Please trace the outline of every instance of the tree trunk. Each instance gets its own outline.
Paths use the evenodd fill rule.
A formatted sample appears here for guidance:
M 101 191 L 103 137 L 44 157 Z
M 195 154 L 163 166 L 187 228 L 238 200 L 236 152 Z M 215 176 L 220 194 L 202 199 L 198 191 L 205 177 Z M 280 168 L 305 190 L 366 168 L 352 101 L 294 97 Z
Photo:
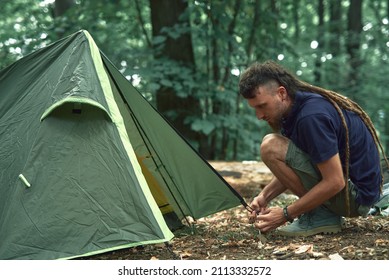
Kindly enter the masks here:
M 340 87 L 339 84 L 341 80 L 340 78 L 341 72 L 340 73 L 341 66 L 338 60 L 338 58 L 341 53 L 341 47 L 340 40 L 342 32 L 341 23 L 341 14 L 342 16 L 341 7 L 341 1 L 337 0 L 330 0 L 330 8 L 329 35 L 329 48 L 332 55 L 332 60 L 330 64 L 329 74 L 327 80 L 330 85 L 334 85 L 334 87 Z M 334 90 L 338 89 L 333 88 Z
M 293 0 L 293 19 L 295 30 L 294 34 L 294 38 L 295 42 L 298 42 L 300 37 L 300 32 L 299 17 L 298 13 L 300 4 L 300 0 Z
M 350 0 L 350 4 L 348 12 L 348 23 L 347 28 L 348 38 L 346 44 L 347 52 L 349 56 L 349 66 L 350 68 L 348 77 L 348 81 L 350 89 L 350 92 L 355 93 L 358 88 L 358 78 L 359 69 L 361 65 L 361 61 L 359 52 L 360 50 L 360 38 L 362 30 L 362 0 Z M 352 98 L 357 102 L 358 102 L 356 94 Z
M 212 56 L 212 62 L 213 82 L 217 87 L 220 94 L 226 94 L 223 88 L 228 88 L 228 84 L 231 76 L 231 68 L 232 66 L 231 59 L 234 47 L 232 38 L 234 33 L 236 24 L 242 3 L 242 0 L 235 0 L 233 8 L 233 14 L 231 20 L 225 29 L 224 26 L 220 21 L 220 15 L 216 12 L 224 9 L 222 2 L 210 3 L 210 9 L 208 15 L 212 25 L 213 35 L 211 38 Z M 230 128 L 222 125 L 221 129 L 221 133 L 214 133 L 211 137 L 211 149 L 210 154 L 215 158 L 217 154 L 219 160 L 226 160 L 230 138 L 229 136 Z M 213 104 L 212 109 L 213 114 L 218 115 L 222 115 L 234 110 L 230 104 L 222 99 L 216 99 L 211 103 Z M 216 35 L 221 33 L 226 33 L 227 38 L 227 48 L 222 48 L 226 40 L 220 41 L 219 37 Z M 221 61 L 224 61 L 224 67 L 219 66 Z M 224 55 L 224 60 L 218 59 Z M 214 10 L 216 14 L 213 13 Z
M 161 31 L 164 27 L 172 27 L 176 24 L 190 24 L 188 16 L 184 19 L 180 19 L 180 16 L 187 10 L 188 6 L 187 1 L 181 0 L 150 0 L 152 31 L 154 37 L 162 34 Z M 164 47 L 160 56 L 165 56 L 169 58 L 183 63 L 187 65 L 194 65 L 194 56 L 191 35 L 190 33 L 186 33 L 176 38 L 168 37 Z
M 248 62 L 251 62 L 253 53 L 253 50 L 256 44 L 256 35 L 259 33 L 258 30 L 261 26 L 260 24 L 261 4 L 261 0 L 255 0 L 254 7 L 254 12 L 253 23 L 250 28 L 250 34 L 247 42 L 246 51 L 248 59 Z
M 143 18 L 141 10 L 141 6 L 139 2 L 139 0 L 135 0 L 135 6 L 137 13 L 137 18 L 141 27 L 143 34 L 144 34 L 147 45 L 150 48 L 152 48 L 152 44 L 145 26 L 145 22 Z
M 59 17 L 61 16 L 69 9 L 73 6 L 75 5 L 75 0 L 55 0 L 54 11 L 54 15 L 55 17 Z
M 316 84 L 321 84 L 322 80 L 321 69 L 322 64 L 321 59 L 324 42 L 323 38 L 324 36 L 324 0 L 319 0 L 318 3 L 318 15 L 319 21 L 317 29 L 318 36 L 317 37 L 318 43 L 318 47 L 316 53 L 317 57 L 316 57 L 314 73 L 314 79 Z
M 342 16 L 341 7 L 341 1 L 337 0 L 331 0 L 330 3 L 330 24 L 329 28 L 330 34 L 330 42 L 331 52 L 334 56 L 338 56 L 340 53 L 341 46 L 340 42 L 339 37 L 342 33 L 341 22 L 341 14 Z
M 212 77 L 208 78 L 213 81 L 214 84 L 219 84 L 220 80 L 219 52 L 220 53 L 216 34 L 219 33 L 219 16 L 214 16 L 213 11 L 217 9 L 213 7 L 217 4 L 209 2 L 210 9 L 208 11 L 208 17 L 211 24 L 210 25 L 211 30 L 212 30 L 210 39 L 211 55 L 210 60 L 212 64 Z M 219 137 L 216 132 L 211 135 L 211 138 L 208 155 L 210 158 L 215 159 L 217 154 L 219 154 L 218 149 Z M 222 105 L 218 100 L 213 100 L 212 105 L 212 112 L 215 116 L 221 114 L 221 109 Z
M 185 124 L 186 117 L 196 115 L 199 107 L 199 102 L 194 96 L 190 96 L 183 98 L 177 97 L 174 87 L 163 86 L 157 91 L 156 98 L 157 108 L 188 141 L 199 143 L 201 142 L 200 135 L 192 131 L 189 124 Z M 153 37 L 158 36 L 166 36 L 161 32 L 164 27 L 170 28 L 177 24 L 190 24 L 188 16 L 184 19 L 181 18 L 188 7 L 188 2 L 183 0 L 150 0 L 152 31 Z M 156 59 L 165 58 L 178 62 L 182 65 L 193 69 L 195 64 L 191 33 L 185 33 L 176 38 L 168 36 L 161 51 L 155 54 Z M 171 117 L 170 112 L 176 112 L 175 117 Z
M 277 5 L 277 0 L 271 0 L 270 5 L 271 14 L 274 18 L 273 22 L 272 29 L 274 33 L 272 34 L 271 43 L 272 49 L 275 50 L 271 54 L 274 58 L 276 60 L 278 55 L 279 49 L 279 20 L 278 22 L 279 15 L 279 11 Z
M 53 15 L 54 18 L 60 17 L 64 15 L 67 11 L 75 5 L 75 0 L 55 0 L 54 4 Z M 70 25 L 69 27 L 67 24 L 65 28 L 57 28 L 56 30 L 56 34 L 58 38 L 60 38 L 64 37 L 67 32 L 68 29 L 70 29 Z
M 222 82 L 222 88 L 228 87 L 228 83 L 231 76 L 231 58 L 233 54 L 233 49 L 234 47 L 232 43 L 232 39 L 234 34 L 236 23 L 241 7 L 242 1 L 240 0 L 236 0 L 234 6 L 234 12 L 232 20 L 228 26 L 227 35 L 230 39 L 228 42 L 227 63 L 224 70 L 224 76 Z M 226 161 L 230 138 L 229 135 L 230 127 L 223 126 L 222 130 L 223 130 L 222 134 L 221 149 L 221 159 Z M 234 109 L 226 102 L 223 107 L 224 107 L 223 113 L 228 112 L 232 112 Z M 238 139 L 234 139 L 235 142 Z M 235 146 L 234 142 L 232 146 Z

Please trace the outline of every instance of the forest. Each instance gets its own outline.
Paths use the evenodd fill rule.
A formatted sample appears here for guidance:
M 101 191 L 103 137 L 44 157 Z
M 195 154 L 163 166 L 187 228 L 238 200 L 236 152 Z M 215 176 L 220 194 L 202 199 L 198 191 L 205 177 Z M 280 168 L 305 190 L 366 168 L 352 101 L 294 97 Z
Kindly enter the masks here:
M 132 83 L 173 125 L 203 157 L 209 160 L 260 160 L 259 145 L 264 135 L 270 131 L 267 125 L 257 120 L 253 111 L 238 94 L 239 76 L 250 64 L 257 61 L 274 60 L 286 67 L 303 80 L 315 85 L 333 90 L 354 100 L 369 114 L 387 151 L 389 147 L 389 105 L 386 85 L 389 74 L 389 0 L 223 0 L 30 0 L 0 0 L 0 69 L 36 50 L 82 29 L 90 32 L 100 49 Z

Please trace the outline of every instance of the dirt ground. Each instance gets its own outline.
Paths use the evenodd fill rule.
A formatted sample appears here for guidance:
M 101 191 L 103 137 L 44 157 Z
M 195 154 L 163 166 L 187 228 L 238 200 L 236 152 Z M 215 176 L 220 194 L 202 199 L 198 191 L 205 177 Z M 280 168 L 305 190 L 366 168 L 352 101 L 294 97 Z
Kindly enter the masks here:
M 141 260 L 159 259 L 164 260 L 184 259 L 189 260 L 258 260 L 272 260 L 276 259 L 289 260 L 324 259 L 367 260 L 389 260 L 389 217 L 377 216 L 370 216 L 366 218 L 346 218 L 344 228 L 341 233 L 329 235 L 319 235 L 298 238 L 282 237 L 270 234 L 263 236 L 248 222 L 247 210 L 240 206 L 197 220 L 192 226 L 186 227 L 174 232 L 175 236 L 168 244 L 149 245 L 140 247 L 125 249 L 91 257 L 90 259 L 115 259 L 128 260 L 132 259 Z M 243 196 L 248 203 L 273 176 L 262 162 L 211 162 L 212 166 Z M 273 204 L 282 206 L 292 202 L 296 198 L 291 195 L 283 195 L 273 202 Z

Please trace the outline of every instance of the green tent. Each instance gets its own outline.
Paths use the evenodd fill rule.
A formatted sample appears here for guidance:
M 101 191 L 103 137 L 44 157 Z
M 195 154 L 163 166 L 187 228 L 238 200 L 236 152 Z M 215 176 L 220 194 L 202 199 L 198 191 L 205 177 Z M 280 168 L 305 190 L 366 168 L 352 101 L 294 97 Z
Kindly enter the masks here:
M 186 142 L 146 100 L 100 51 L 87 31 L 80 31 L 72 35 L 30 54 L 4 69 L 0 73 L 0 259 L 66 259 L 91 255 L 122 248 L 169 241 L 173 235 L 164 218 L 172 214 L 180 220 L 188 216 L 196 219 L 246 203 Z

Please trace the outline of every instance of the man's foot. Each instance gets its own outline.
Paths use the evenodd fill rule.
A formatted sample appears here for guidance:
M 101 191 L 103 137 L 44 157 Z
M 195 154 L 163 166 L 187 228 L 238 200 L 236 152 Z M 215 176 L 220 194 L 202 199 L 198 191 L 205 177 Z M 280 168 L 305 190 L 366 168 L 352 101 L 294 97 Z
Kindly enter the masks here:
M 275 231 L 276 234 L 284 236 L 309 236 L 322 233 L 327 234 L 337 233 L 341 231 L 342 227 L 342 221 L 341 217 L 335 214 L 323 206 L 319 206 L 319 207 L 309 212 L 302 215 L 292 223 L 288 225 L 282 227 Z

